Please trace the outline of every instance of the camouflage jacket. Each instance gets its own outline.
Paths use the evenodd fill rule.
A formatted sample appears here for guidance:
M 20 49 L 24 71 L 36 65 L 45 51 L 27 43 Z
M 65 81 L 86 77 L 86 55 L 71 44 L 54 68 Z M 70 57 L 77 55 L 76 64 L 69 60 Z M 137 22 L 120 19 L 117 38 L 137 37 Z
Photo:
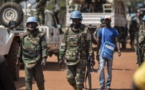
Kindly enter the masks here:
M 139 34 L 138 32 L 139 36 L 138 34 L 139 38 L 139 45 L 144 46 L 145 48 L 145 27 L 143 28 L 142 24 L 139 29 Z
M 63 58 L 67 61 L 71 60 L 72 59 L 76 60 L 76 62 L 77 62 L 82 59 L 85 58 L 83 59 L 87 59 L 88 54 L 89 55 L 92 56 L 92 46 L 91 37 L 90 33 L 88 29 L 85 25 L 82 24 L 80 29 L 78 30 L 77 31 L 77 32 L 73 30 L 73 26 L 68 28 L 67 29 L 65 33 L 64 34 L 64 38 L 61 44 L 59 54 L 59 60 L 62 60 Z M 74 62 L 73 60 L 72 64 Z
M 27 63 L 31 63 L 32 61 L 37 62 L 42 60 L 42 58 L 47 58 L 47 45 L 46 40 L 44 35 L 45 34 L 38 31 L 40 30 L 36 29 L 36 30 L 32 35 L 30 32 L 26 32 L 28 33 L 22 37 L 19 51 L 18 56 L 18 58 L 21 58 L 25 64 Z
M 47 0 L 36 0 L 37 2 L 37 4 L 36 9 L 39 10 L 44 10 L 45 9 Z

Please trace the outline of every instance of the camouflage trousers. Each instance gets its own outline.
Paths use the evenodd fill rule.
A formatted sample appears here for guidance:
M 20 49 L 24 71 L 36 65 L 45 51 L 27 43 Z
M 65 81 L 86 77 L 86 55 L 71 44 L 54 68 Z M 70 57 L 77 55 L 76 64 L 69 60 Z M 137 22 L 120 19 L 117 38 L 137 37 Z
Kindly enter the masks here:
M 44 77 L 42 67 L 40 64 L 37 64 L 34 68 L 30 69 L 25 68 L 25 80 L 26 90 L 32 90 L 32 86 L 33 76 L 36 81 L 38 88 L 38 90 L 45 90 L 44 87 Z
M 82 90 L 84 87 L 85 74 L 86 70 L 86 61 L 88 60 L 81 60 L 78 64 L 71 66 L 67 65 L 66 67 L 67 75 L 67 80 L 69 83 L 74 89 L 75 90 Z

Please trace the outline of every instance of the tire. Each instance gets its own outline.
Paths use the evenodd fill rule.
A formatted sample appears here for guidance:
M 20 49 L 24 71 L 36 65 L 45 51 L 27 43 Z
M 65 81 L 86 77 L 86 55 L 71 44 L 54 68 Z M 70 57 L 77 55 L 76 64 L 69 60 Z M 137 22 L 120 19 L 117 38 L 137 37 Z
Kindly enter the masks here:
M 13 41 L 8 54 L 4 56 L 6 57 L 5 58 L 7 62 L 10 72 L 14 80 L 17 81 L 19 78 L 19 68 L 21 67 L 17 66 L 18 61 L 17 56 L 19 48 L 19 43 L 17 41 Z
M 16 22 L 16 26 L 14 27 L 16 27 L 21 24 L 21 23 L 23 20 L 23 12 L 20 6 L 17 4 L 13 2 L 8 2 L 4 4 L 3 4 L 0 9 L 0 20 L 2 25 L 6 27 L 9 27 L 9 21 L 15 21 Z

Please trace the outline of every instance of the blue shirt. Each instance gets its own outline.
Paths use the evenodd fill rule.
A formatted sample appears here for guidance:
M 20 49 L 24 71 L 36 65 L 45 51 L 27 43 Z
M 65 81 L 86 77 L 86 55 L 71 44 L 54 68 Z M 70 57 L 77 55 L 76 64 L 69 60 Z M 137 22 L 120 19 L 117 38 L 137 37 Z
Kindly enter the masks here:
M 119 34 L 117 30 L 113 28 L 109 28 L 103 27 L 102 29 L 101 27 L 98 31 L 98 35 L 97 33 L 98 37 L 102 38 L 101 39 L 101 50 L 102 48 L 102 47 L 105 41 L 107 41 L 111 43 L 115 43 L 115 38 L 119 36 Z M 104 30 L 104 36 L 103 33 L 103 28 Z

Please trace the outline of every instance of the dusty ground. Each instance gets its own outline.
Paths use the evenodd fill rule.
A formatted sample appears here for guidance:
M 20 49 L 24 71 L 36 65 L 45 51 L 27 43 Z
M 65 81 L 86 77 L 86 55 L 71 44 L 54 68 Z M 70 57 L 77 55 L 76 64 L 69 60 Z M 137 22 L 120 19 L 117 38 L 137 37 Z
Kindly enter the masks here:
M 115 51 L 113 66 L 113 76 L 111 88 L 114 90 L 131 90 L 131 86 L 133 73 L 134 73 L 138 66 L 137 67 L 136 60 L 136 55 L 134 51 L 129 49 L 130 47 L 131 46 L 127 45 L 127 50 L 122 50 L 122 54 L 121 57 L 118 57 L 117 53 Z M 55 56 L 51 57 L 53 58 L 48 58 L 46 67 L 44 68 L 45 84 L 45 90 L 73 90 L 69 84 L 67 83 L 66 76 L 66 72 L 64 67 L 62 68 L 60 68 L 58 64 Z M 98 66 L 96 59 L 96 65 L 94 67 L 94 72 L 92 72 L 92 84 L 93 90 L 97 90 L 98 87 L 99 89 L 98 76 L 97 68 Z M 16 81 L 15 83 L 17 87 L 18 90 L 25 90 L 25 79 L 24 70 L 21 70 L 20 73 L 20 77 L 19 81 Z M 38 90 L 35 81 L 33 83 L 33 90 Z

